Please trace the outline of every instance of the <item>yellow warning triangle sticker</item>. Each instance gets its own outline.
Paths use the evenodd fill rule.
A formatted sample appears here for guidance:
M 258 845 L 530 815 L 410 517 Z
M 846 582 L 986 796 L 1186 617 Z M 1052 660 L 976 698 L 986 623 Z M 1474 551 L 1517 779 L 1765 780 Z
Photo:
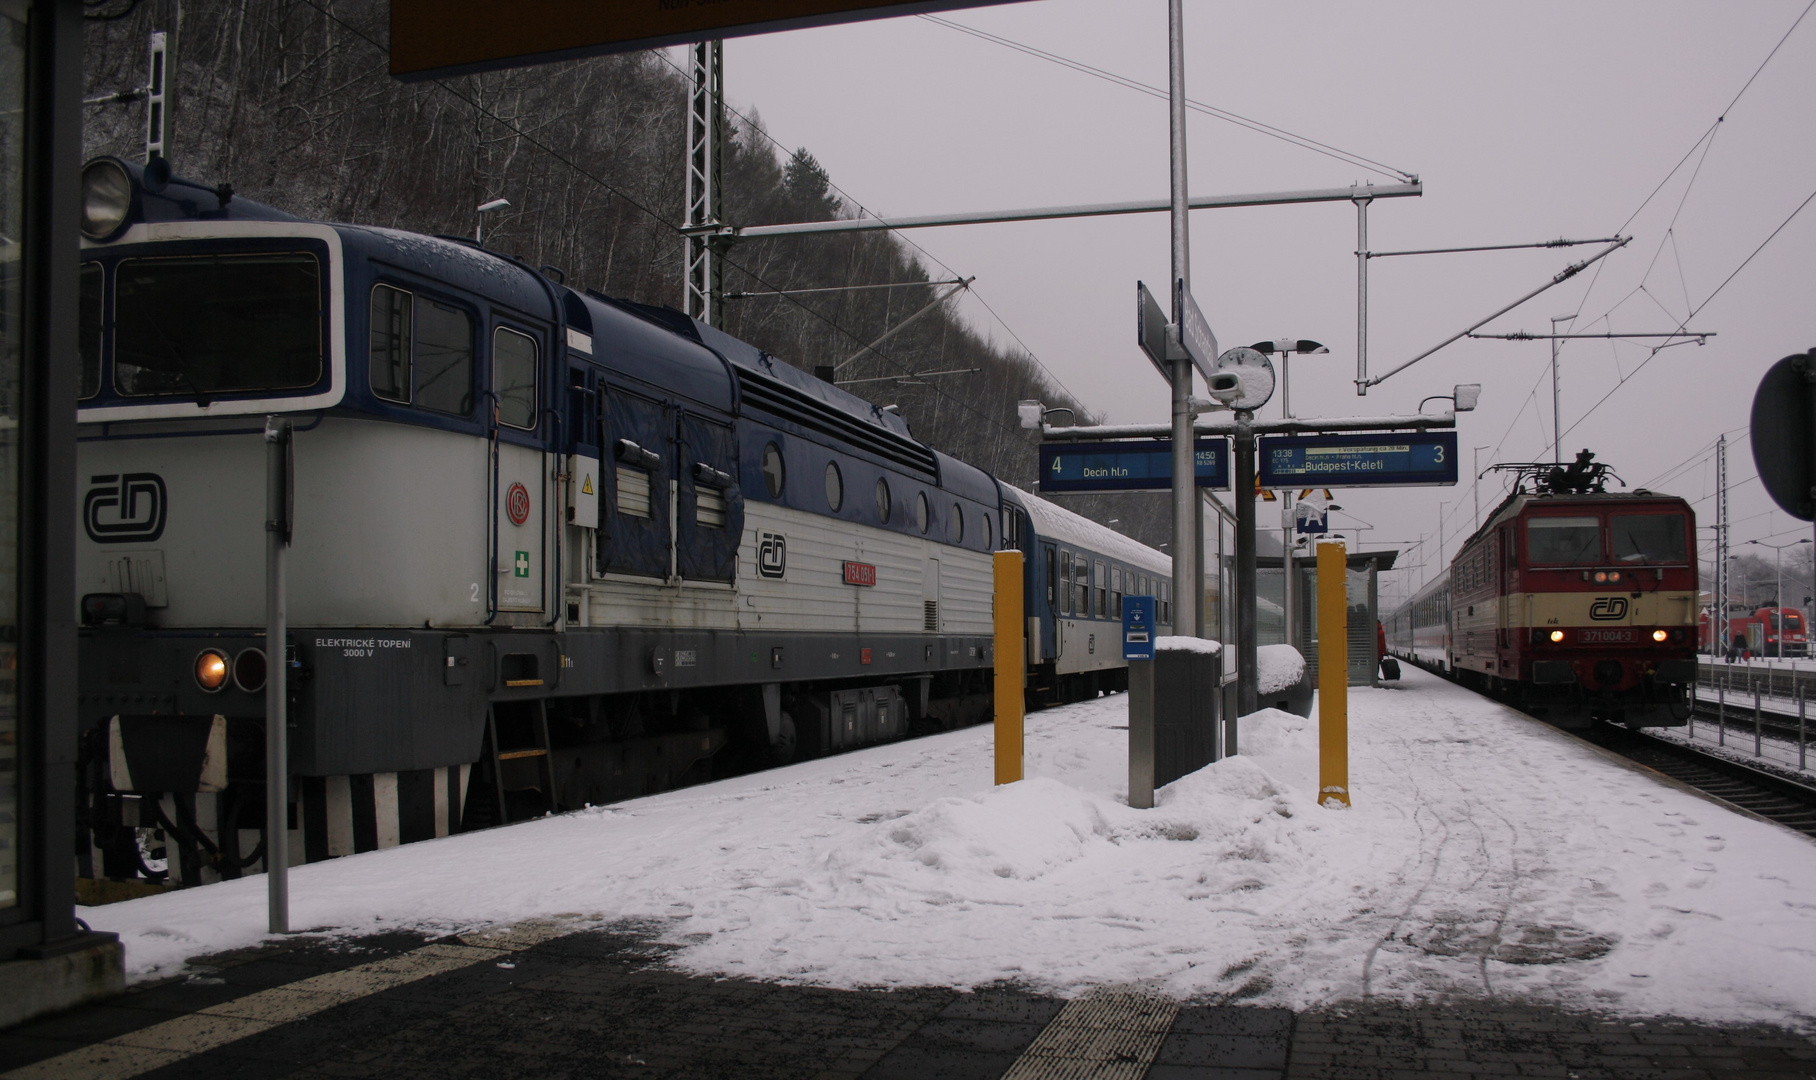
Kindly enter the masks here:
M 590 474 L 587 474 L 583 482 L 582 494 L 590 495 L 594 494 L 593 487 L 591 481 Z

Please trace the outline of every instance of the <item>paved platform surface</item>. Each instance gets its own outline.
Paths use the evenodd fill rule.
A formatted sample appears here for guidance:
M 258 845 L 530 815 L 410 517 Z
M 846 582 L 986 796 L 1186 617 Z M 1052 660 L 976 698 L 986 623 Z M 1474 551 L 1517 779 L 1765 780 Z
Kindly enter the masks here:
M 345 1078 L 428 1076 L 503 1078 L 678 1077 L 1071 1080 L 1268 1080 L 1281 1077 L 1382 1080 L 1410 1077 L 1554 1077 L 1575 1080 L 1816 1076 L 1816 1040 L 1778 1029 L 1608 1018 L 1529 1005 L 1475 1001 L 1413 1007 L 1363 1002 L 1299 1013 L 1237 1004 L 1190 1005 L 1112 988 L 1069 1003 L 1001 986 L 964 994 L 945 989 L 840 991 L 688 976 L 663 966 L 665 950 L 637 928 L 569 933 L 558 927 L 530 925 L 436 941 L 403 934 L 332 945 L 312 938 L 211 958 L 188 975 L 0 1033 L 0 1077 Z

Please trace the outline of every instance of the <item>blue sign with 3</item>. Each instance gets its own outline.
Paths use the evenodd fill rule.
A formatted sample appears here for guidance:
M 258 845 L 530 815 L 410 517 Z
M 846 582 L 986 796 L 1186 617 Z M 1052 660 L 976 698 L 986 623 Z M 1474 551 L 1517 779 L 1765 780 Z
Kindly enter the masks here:
M 1286 487 L 1436 486 L 1458 484 L 1457 436 L 1454 431 L 1434 432 L 1261 437 L 1259 441 L 1258 464 L 1260 486 L 1267 488 Z

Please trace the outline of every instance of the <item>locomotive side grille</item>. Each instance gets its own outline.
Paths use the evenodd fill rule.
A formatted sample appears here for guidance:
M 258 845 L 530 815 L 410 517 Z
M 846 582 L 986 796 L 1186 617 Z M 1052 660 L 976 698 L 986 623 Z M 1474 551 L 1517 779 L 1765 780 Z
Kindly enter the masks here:
M 779 418 L 840 439 L 891 462 L 914 471 L 931 480 L 936 476 L 936 460 L 931 449 L 893 432 L 864 422 L 840 410 L 814 399 L 787 385 L 741 369 L 737 371 L 743 406 L 769 413 Z
M 923 606 L 924 630 L 928 632 L 937 632 L 939 627 L 938 608 L 938 601 L 932 600 L 925 600 Z
M 618 497 L 618 510 L 620 514 L 648 519 L 652 516 L 651 503 L 651 490 L 649 476 L 643 470 L 620 464 L 615 468 Z
M 727 520 L 727 502 L 722 492 L 699 485 L 695 490 L 696 504 L 696 521 L 701 527 L 724 528 Z

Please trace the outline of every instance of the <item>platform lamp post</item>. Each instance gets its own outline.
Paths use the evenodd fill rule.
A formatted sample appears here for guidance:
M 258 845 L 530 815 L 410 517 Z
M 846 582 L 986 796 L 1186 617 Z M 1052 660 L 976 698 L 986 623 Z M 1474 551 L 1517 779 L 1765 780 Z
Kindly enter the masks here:
M 1329 353 L 1328 347 L 1309 339 L 1282 338 L 1254 343 L 1250 348 L 1264 355 L 1278 355 L 1280 360 L 1283 419 L 1291 419 L 1290 398 L 1289 357 L 1294 354 L 1325 355 Z M 1295 633 L 1298 607 L 1295 602 L 1294 589 L 1296 574 L 1295 570 L 1291 527 L 1283 527 L 1282 586 L 1282 599 L 1286 640 L 1296 646 L 1297 639 Z M 1282 497 L 1282 522 L 1292 520 L 1293 494 L 1288 490 Z
M 476 207 L 477 218 L 475 232 L 475 245 L 483 248 L 483 223 L 485 214 L 507 208 L 511 205 L 507 199 L 499 198 L 483 203 Z
M 1747 544 L 1774 549 L 1775 575 L 1774 614 L 1778 659 L 1784 659 L 1784 628 L 1782 593 L 1782 575 L 1781 554 L 1784 549 L 1813 542 L 1810 537 L 1804 537 L 1796 541 L 1777 545 L 1766 543 L 1758 539 L 1747 541 Z

